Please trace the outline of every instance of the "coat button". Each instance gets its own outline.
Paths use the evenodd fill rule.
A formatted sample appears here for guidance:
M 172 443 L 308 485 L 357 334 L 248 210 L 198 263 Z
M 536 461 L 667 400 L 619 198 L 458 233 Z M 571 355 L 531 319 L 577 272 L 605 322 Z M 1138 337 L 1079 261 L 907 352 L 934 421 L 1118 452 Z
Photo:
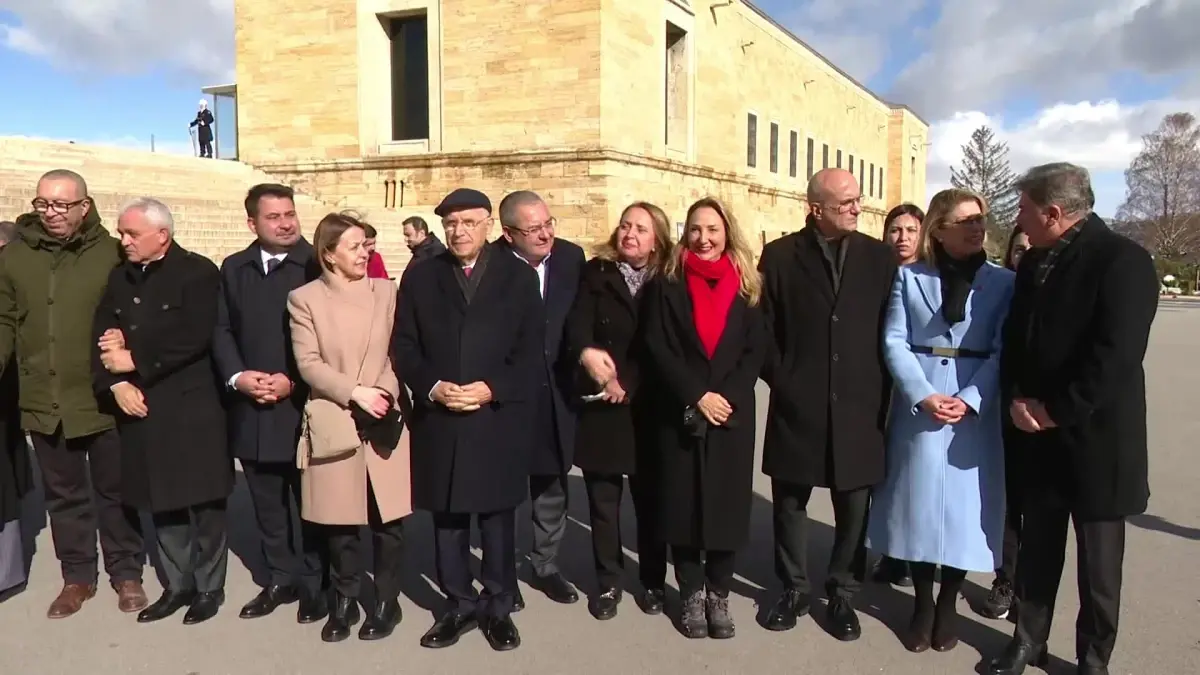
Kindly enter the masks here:
M 139 304 L 142 302 L 141 301 L 140 297 L 134 297 L 133 299 L 133 303 L 135 304 Z
M 162 366 L 161 362 L 155 362 L 154 367 L 161 370 Z
M 136 331 L 137 329 L 137 325 L 135 324 L 136 325 L 131 325 L 130 328 L 131 331 Z
M 56 376 L 56 370 L 54 369 L 50 369 L 48 372 L 48 374 L 52 377 Z
M 51 297 L 50 296 L 47 300 L 47 304 L 49 305 L 53 305 L 54 303 L 54 299 Z
M 949 362 L 948 359 L 942 359 L 941 361 L 941 365 L 948 365 Z
M 838 401 L 838 396 L 836 393 L 832 393 L 831 396 L 831 401 L 835 402 Z
M 53 402 L 55 403 L 52 403 L 52 409 L 56 410 L 59 409 L 59 405 L 57 402 Z
M 839 321 L 839 317 L 835 314 L 831 316 L 831 321 L 836 323 L 837 322 Z
M 165 310 L 169 309 L 169 305 L 167 304 L 163 304 L 162 307 L 163 310 Z
M 839 359 L 839 355 L 836 353 L 835 352 L 832 356 L 832 360 L 836 363 Z

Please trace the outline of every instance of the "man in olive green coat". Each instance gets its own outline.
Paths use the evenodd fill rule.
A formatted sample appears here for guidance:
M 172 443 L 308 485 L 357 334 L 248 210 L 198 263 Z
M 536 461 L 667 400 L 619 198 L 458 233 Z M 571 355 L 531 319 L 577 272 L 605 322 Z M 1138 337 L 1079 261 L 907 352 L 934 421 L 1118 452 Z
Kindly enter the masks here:
M 56 554 L 60 562 L 65 585 L 48 610 L 49 618 L 64 618 L 78 612 L 84 602 L 95 595 L 98 576 L 97 527 L 106 570 L 123 612 L 138 612 L 148 604 L 142 585 L 143 539 L 137 513 L 121 503 L 121 449 L 113 417 L 100 410 L 92 385 L 92 320 L 111 271 L 120 261 L 120 243 L 105 230 L 82 177 L 70 170 L 54 170 L 39 179 L 32 212 L 17 218 L 17 236 L 0 255 L 0 370 L 15 352 L 19 377 L 21 425 L 31 436 L 43 479 L 45 497 Z

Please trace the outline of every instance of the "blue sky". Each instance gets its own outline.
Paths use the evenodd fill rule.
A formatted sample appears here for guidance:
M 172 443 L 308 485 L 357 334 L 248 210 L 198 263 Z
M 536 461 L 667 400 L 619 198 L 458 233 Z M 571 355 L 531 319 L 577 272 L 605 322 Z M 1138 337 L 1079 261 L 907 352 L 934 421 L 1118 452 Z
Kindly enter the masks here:
M 850 73 L 886 98 L 909 104 L 932 124 L 929 170 L 930 192 L 944 186 L 961 145 L 977 125 L 990 124 L 1010 147 L 1014 171 L 1036 163 L 1066 159 L 1093 169 L 1101 215 L 1112 216 L 1124 195 L 1122 171 L 1139 148 L 1141 135 L 1153 129 L 1165 114 L 1181 110 L 1200 112 L 1200 45 L 1189 28 L 1200 24 L 1200 3 L 1193 0 L 919 0 L 757 0 L 760 7 Z M 39 0 L 0 0 L 0 83 L 9 95 L 0 107 L 0 134 L 61 138 L 149 149 L 152 136 L 159 151 L 191 153 L 187 125 L 194 115 L 201 87 L 232 80 L 232 0 Z

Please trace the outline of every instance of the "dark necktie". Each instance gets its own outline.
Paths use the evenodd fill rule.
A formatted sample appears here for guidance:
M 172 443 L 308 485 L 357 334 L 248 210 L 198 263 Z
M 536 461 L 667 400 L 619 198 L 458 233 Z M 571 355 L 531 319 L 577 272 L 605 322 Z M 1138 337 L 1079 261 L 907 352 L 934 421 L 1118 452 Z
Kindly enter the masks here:
M 277 268 L 278 268 L 282 261 L 277 258 L 268 258 L 266 266 L 268 275 L 272 272 Z

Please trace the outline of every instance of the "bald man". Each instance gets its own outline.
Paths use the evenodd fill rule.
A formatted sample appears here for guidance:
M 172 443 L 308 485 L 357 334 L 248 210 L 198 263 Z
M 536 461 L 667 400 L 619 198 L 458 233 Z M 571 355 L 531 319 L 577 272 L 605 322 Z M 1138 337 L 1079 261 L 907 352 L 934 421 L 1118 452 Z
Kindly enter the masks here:
M 857 231 L 862 195 L 853 173 L 840 169 L 824 169 L 813 176 L 808 187 L 809 212 L 805 228 L 764 246 L 760 267 L 765 279 L 763 307 L 776 348 L 764 369 L 764 379 L 772 387 L 764 447 L 763 472 L 772 478 L 776 573 L 783 585 L 782 595 L 768 614 L 766 627 L 779 631 L 795 628 L 797 618 L 808 613 L 811 600 L 807 564 L 807 504 L 815 486 L 829 488 L 837 522 L 825 590 L 829 598 L 827 628 L 835 637 L 846 642 L 860 637 L 861 627 L 851 603 L 865 576 L 866 558 L 864 539 L 871 488 L 884 477 L 884 426 L 891 380 L 882 357 L 883 319 L 897 265 L 889 245 Z

